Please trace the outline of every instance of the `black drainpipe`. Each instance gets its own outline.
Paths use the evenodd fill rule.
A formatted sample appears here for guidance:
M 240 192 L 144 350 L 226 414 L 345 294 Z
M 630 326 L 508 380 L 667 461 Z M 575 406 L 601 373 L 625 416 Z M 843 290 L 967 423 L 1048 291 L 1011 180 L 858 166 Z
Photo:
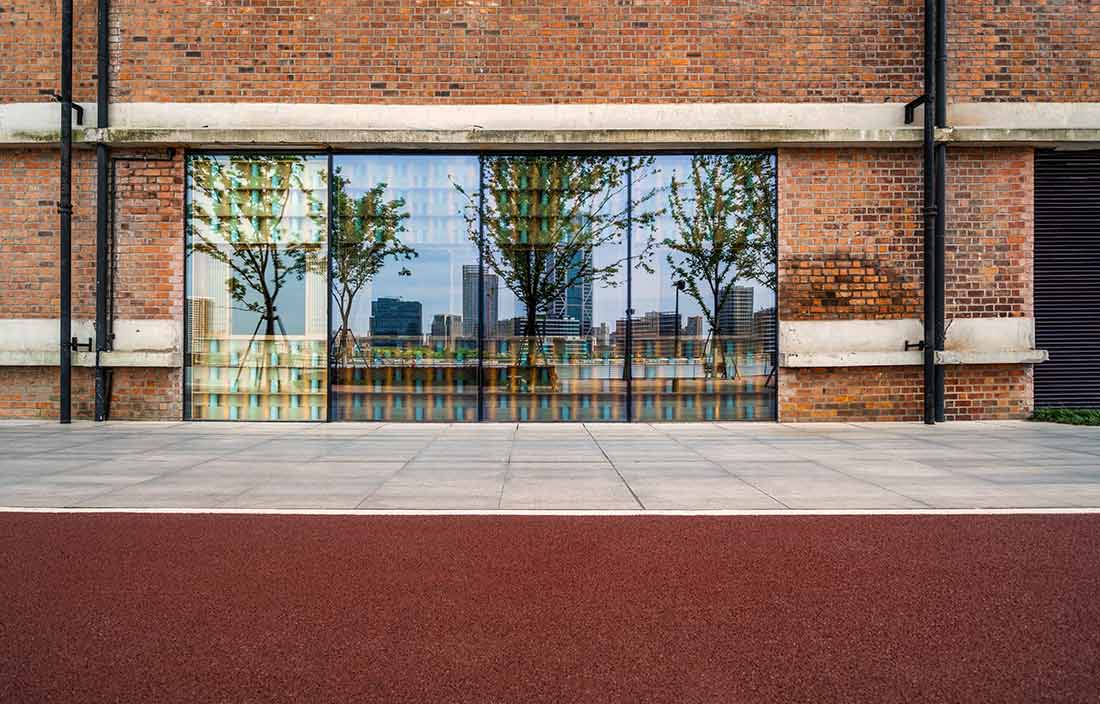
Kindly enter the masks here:
M 108 315 L 108 292 L 110 285 L 111 270 L 108 251 L 110 203 L 108 198 L 110 157 L 108 146 L 102 141 L 98 141 L 96 149 L 97 184 L 96 199 L 96 273 L 95 402 L 94 417 L 97 422 L 107 420 L 109 416 L 111 370 L 101 365 L 101 354 L 113 348 L 113 330 L 109 329 L 113 322 Z M 97 129 L 106 129 L 109 125 L 109 0 L 98 0 L 97 72 Z
M 942 351 L 945 347 L 945 236 L 946 214 L 946 143 L 938 142 L 935 146 L 935 205 L 936 209 L 935 232 L 935 351 Z M 935 112 L 935 127 L 943 128 L 947 127 L 947 84 L 946 77 L 947 55 L 947 0 L 935 0 L 936 21 Z M 945 419 L 945 367 L 941 364 L 935 367 L 935 420 L 942 423 Z
M 935 234 L 936 222 L 934 153 L 935 51 L 936 20 L 934 7 L 936 0 L 924 0 L 924 41 L 923 52 L 924 94 L 905 106 L 905 124 L 912 123 L 916 106 L 923 106 L 923 303 L 923 339 L 918 345 L 923 353 L 923 422 L 934 425 L 936 416 L 935 371 L 935 340 L 936 296 L 934 292 L 937 280 L 935 261 Z
M 60 319 L 59 342 L 59 423 L 66 424 L 71 422 L 71 360 L 72 354 L 71 287 L 71 230 L 72 208 L 71 185 L 72 177 L 72 71 L 73 31 L 73 0 L 63 0 L 61 24 L 61 91 L 60 200 L 57 207 L 60 215 L 59 252 L 59 277 Z

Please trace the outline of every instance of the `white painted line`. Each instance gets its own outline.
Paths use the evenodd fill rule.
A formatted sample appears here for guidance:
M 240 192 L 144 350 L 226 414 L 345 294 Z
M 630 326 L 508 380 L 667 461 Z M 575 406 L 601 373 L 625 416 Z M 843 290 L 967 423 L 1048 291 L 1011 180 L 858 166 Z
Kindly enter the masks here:
M 874 509 L 725 509 L 703 510 L 593 510 L 425 509 L 276 509 L 254 508 L 166 508 L 0 507 L 0 513 L 91 514 L 169 514 L 344 516 L 551 516 L 574 517 L 625 516 L 739 517 L 786 516 L 910 516 L 993 515 L 1100 514 L 1100 507 L 1026 508 Z

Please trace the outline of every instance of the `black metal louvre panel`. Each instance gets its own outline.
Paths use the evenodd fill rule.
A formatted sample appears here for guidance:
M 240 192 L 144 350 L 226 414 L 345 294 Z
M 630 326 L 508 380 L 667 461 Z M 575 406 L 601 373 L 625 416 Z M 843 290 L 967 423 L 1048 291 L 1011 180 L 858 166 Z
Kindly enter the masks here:
M 1037 348 L 1049 350 L 1050 360 L 1035 367 L 1035 407 L 1065 407 L 1100 408 L 1100 150 L 1072 152 L 1058 151 L 1037 151 L 1035 161 L 1035 204 L 1034 273 Z

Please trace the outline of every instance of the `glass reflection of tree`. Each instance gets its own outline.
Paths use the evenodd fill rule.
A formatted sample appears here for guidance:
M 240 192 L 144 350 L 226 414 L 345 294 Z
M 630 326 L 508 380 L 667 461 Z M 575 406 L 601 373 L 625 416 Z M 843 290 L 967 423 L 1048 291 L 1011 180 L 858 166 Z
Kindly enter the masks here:
M 624 197 L 630 180 L 642 181 L 644 176 L 655 172 L 653 157 L 627 159 L 619 157 L 560 155 L 533 156 L 488 156 L 483 158 L 483 194 L 466 192 L 458 183 L 454 186 L 471 201 L 466 210 L 470 239 L 476 243 L 480 240 L 479 223 L 484 229 L 483 261 L 486 267 L 498 275 L 504 287 L 511 291 L 525 310 L 523 364 L 534 379 L 540 356 L 545 360 L 543 345 L 547 324 L 539 325 L 539 317 L 550 318 L 554 304 L 574 285 L 588 281 L 594 286 L 617 287 L 623 267 L 628 265 L 625 243 L 633 208 L 633 227 L 644 232 L 654 229 L 657 212 L 643 213 L 641 206 L 656 194 L 651 190 L 627 203 Z M 597 263 L 592 253 L 604 245 L 618 245 L 623 256 L 608 262 Z M 655 243 L 651 233 L 633 257 L 644 267 Z M 484 205 L 479 214 L 478 195 L 484 195 Z M 551 367 L 551 378 L 557 378 Z
M 364 286 L 373 280 L 389 258 L 395 261 L 410 260 L 418 256 L 416 251 L 402 242 L 400 238 L 405 231 L 404 222 L 411 216 L 405 210 L 405 202 L 402 198 L 385 200 L 386 183 L 378 183 L 357 198 L 348 193 L 350 180 L 340 175 L 340 170 L 336 169 L 334 176 L 334 217 L 336 221 L 336 238 L 331 251 L 333 300 L 340 320 L 339 327 L 334 333 L 333 350 L 337 360 L 343 364 L 349 363 L 357 353 L 366 356 L 349 324 L 354 301 Z M 401 276 L 412 275 L 408 268 L 404 267 L 397 273 Z
M 225 158 L 210 156 L 195 156 L 192 168 L 192 187 L 203 197 L 193 199 L 192 222 L 202 223 L 203 227 L 192 227 L 191 251 L 202 254 L 224 265 L 229 273 L 224 285 L 238 310 L 259 314 L 256 328 L 240 360 L 240 369 L 244 368 L 247 356 L 261 330 L 267 340 L 275 339 L 277 327 L 285 340 L 286 336 L 277 308 L 278 297 L 291 280 L 301 281 L 308 273 L 323 272 L 324 264 L 321 241 L 304 241 L 299 227 L 286 222 L 289 210 L 298 210 L 298 206 L 288 207 L 293 192 L 303 193 L 302 214 L 323 231 L 326 215 L 323 189 L 313 187 L 304 181 L 305 165 L 303 157 L 250 155 Z
M 666 257 L 674 281 L 683 281 L 685 291 L 697 302 L 710 329 L 705 348 L 707 374 L 719 378 L 729 378 L 729 365 L 722 340 L 721 311 L 732 295 L 734 283 L 741 279 L 753 279 L 774 290 L 776 285 L 776 222 L 773 159 L 765 155 L 729 154 L 693 156 L 691 162 L 690 185 L 673 177 L 670 184 L 669 203 L 678 238 L 665 238 L 663 245 L 671 250 Z M 733 377 L 738 374 L 734 358 Z

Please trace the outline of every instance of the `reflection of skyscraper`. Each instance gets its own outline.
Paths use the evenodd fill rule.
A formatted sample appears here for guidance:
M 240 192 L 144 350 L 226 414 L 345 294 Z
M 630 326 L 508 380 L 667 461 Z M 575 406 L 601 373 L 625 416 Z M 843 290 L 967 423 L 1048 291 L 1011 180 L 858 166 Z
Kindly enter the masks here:
M 647 353 L 650 357 L 671 352 L 676 339 L 681 317 L 674 312 L 663 312 L 651 311 L 632 319 L 631 332 L 636 354 Z M 612 339 L 615 346 L 616 354 L 625 354 L 626 328 L 626 318 L 617 319 Z
M 726 288 L 724 300 L 720 308 L 718 318 L 720 335 L 749 336 L 753 331 L 753 308 L 754 292 L 751 286 L 735 286 Z
M 462 304 L 463 308 L 462 317 L 462 336 L 467 337 L 476 337 L 478 333 L 477 328 L 479 315 L 478 306 L 478 265 L 463 265 L 462 270 L 463 283 Z M 486 270 L 482 276 L 485 314 L 485 329 L 488 334 L 495 329 L 498 317 L 498 276 Z
M 447 313 L 435 314 L 431 325 L 431 336 L 436 337 L 448 338 L 457 336 L 461 333 L 462 316 Z
M 687 318 L 684 333 L 684 337 L 690 339 L 703 337 L 705 328 L 703 316 L 691 316 Z
M 371 312 L 371 332 L 373 339 L 382 336 L 399 336 L 419 338 L 422 334 L 422 304 L 418 301 L 405 301 L 400 298 L 392 298 L 382 297 L 372 301 Z M 379 340 L 375 339 L 375 344 L 380 344 Z
M 462 330 L 462 317 L 456 314 L 446 313 L 434 315 L 431 325 L 431 336 L 433 344 L 442 344 L 449 348 L 454 344 L 455 340 L 461 336 Z
M 774 307 L 770 307 L 765 309 L 758 311 L 753 314 L 753 336 L 755 340 L 760 346 L 762 352 L 770 353 L 776 351 L 776 320 Z
M 572 319 L 579 321 L 581 336 L 588 336 L 593 323 L 593 286 L 590 278 L 582 277 L 573 282 L 557 298 L 543 306 L 537 311 L 540 315 L 544 314 L 549 319 L 567 320 Z M 566 275 L 566 282 L 578 274 L 579 268 L 583 262 L 582 257 L 590 259 L 592 255 L 590 251 L 586 253 L 576 253 L 574 260 L 574 264 Z M 526 317 L 526 305 L 521 301 L 517 301 L 516 314 L 520 317 Z M 552 259 L 549 266 L 554 266 Z
M 554 338 L 559 337 L 580 337 L 580 322 L 574 319 L 549 318 L 542 316 L 537 316 L 535 323 L 535 335 Z M 513 318 L 513 334 L 516 338 L 525 336 L 527 323 L 526 318 Z

